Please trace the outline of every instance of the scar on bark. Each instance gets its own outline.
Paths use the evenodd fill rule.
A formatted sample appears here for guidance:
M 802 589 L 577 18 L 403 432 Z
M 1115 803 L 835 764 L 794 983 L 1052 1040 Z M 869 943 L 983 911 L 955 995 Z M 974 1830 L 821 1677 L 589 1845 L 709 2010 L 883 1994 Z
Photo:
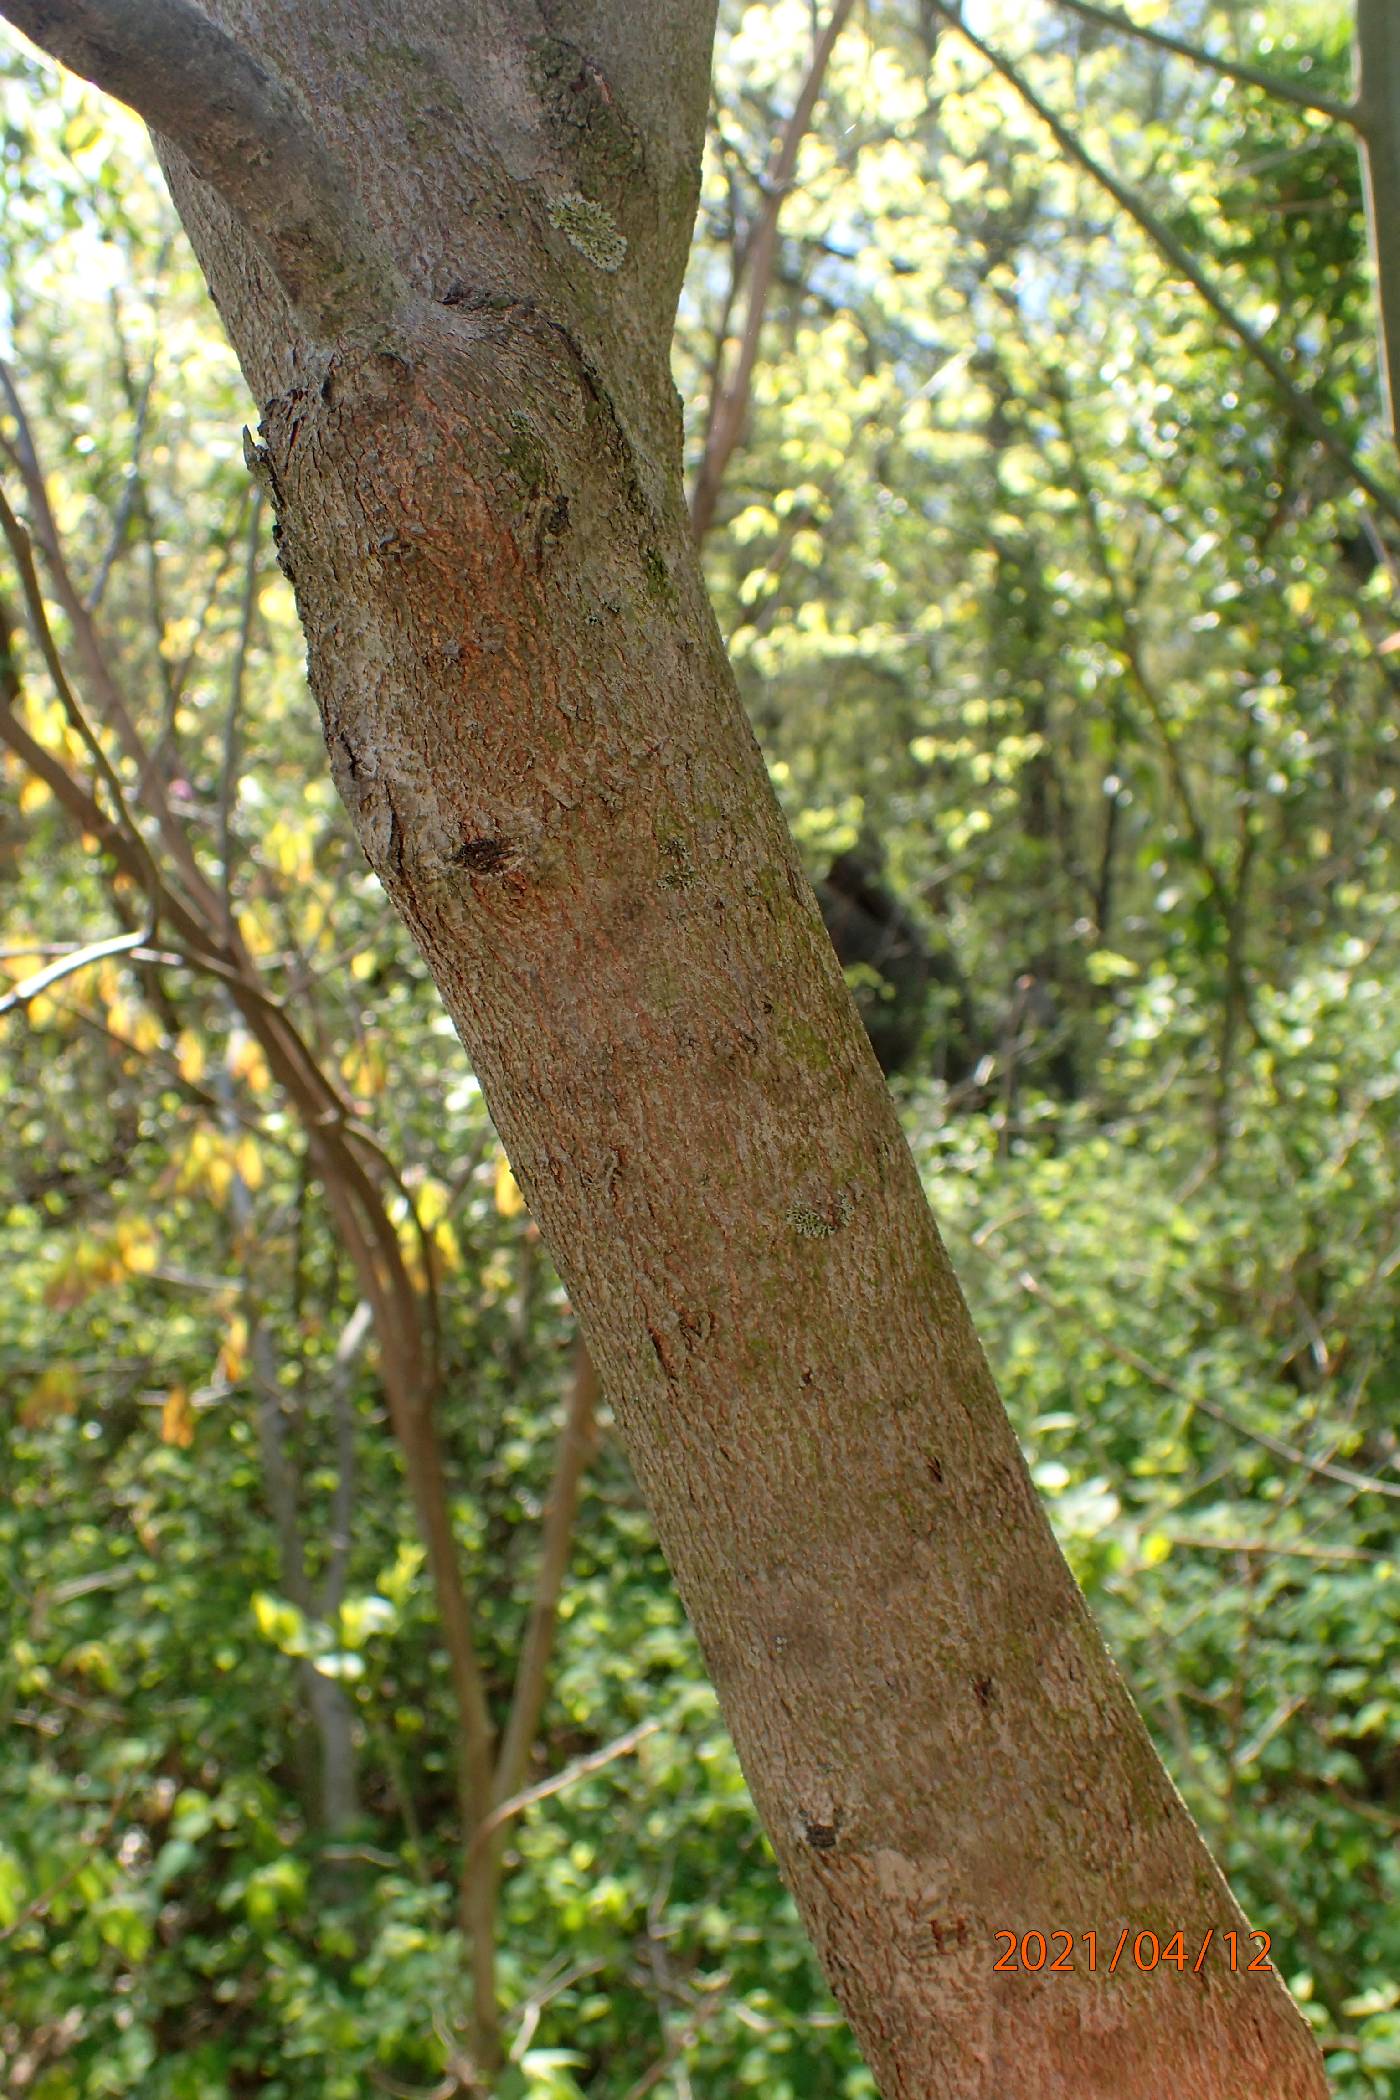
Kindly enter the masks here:
M 669 1382 L 675 1382 L 679 1376 L 679 1370 L 673 1359 L 665 1338 L 657 1327 L 648 1320 L 647 1331 L 654 1352 L 664 1375 Z
M 809 1203 L 799 1203 L 790 1207 L 785 1214 L 788 1227 L 799 1236 L 812 1239 L 824 1239 L 832 1236 L 848 1223 L 855 1207 L 848 1191 L 842 1190 L 819 1207 Z
M 830 1822 L 824 1822 L 799 1809 L 799 1816 L 805 1841 L 813 1850 L 829 1850 L 835 1847 L 842 1818 L 839 1811 L 835 1812 Z
M 481 837 L 463 840 L 450 856 L 453 863 L 474 874 L 490 875 L 503 873 L 511 864 L 512 848 L 508 841 L 498 837 Z

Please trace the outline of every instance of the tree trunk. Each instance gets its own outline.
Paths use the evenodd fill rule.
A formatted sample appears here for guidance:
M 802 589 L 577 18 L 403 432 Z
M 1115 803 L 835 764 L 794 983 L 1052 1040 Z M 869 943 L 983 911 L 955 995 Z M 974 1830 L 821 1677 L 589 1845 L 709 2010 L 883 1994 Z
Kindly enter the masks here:
M 1371 246 L 1376 278 L 1382 403 L 1392 436 L 1400 445 L 1400 20 L 1392 0 L 1356 0 L 1357 113 Z
M 887 2100 L 1313 2100 L 1327 2091 L 1317 2052 L 1274 1975 L 1244 1972 L 1255 1950 L 1100 1641 L 1037 1501 L 735 690 L 690 541 L 666 348 L 694 210 L 710 24 L 701 5 L 675 10 L 662 38 L 635 0 L 551 0 L 507 9 L 424 0 L 223 0 L 209 5 L 316 119 L 298 198 L 335 208 L 324 164 L 346 171 L 346 268 L 307 287 L 273 184 L 222 169 L 219 127 L 115 75 L 107 49 L 60 33 L 78 17 L 130 17 L 167 86 L 163 36 L 183 0 L 4 0 L 4 12 L 173 129 L 242 217 L 167 147 L 170 182 L 263 414 L 256 465 L 272 492 L 333 770 L 370 862 L 419 945 L 474 1062 L 523 1190 L 574 1299 L 785 1876 Z M 1072 1934 L 1072 1967 L 1053 1974 L 994 1965 L 1022 1933 Z M 1143 1932 L 1185 1935 L 1187 1973 L 1129 1958 Z M 365 257 L 364 220 L 393 266 Z

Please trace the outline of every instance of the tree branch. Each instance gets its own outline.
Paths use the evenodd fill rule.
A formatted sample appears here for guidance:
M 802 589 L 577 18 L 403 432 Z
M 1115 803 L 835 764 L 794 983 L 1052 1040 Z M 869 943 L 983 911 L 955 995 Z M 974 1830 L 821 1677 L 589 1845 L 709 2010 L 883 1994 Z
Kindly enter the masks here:
M 356 322 L 373 322 L 393 312 L 403 294 L 402 280 L 369 225 L 344 172 L 323 148 L 306 116 L 283 84 L 188 0 L 0 0 L 0 13 L 54 59 L 128 105 L 182 153 L 196 173 L 218 192 L 264 249 L 286 295 L 318 338 L 334 337 Z
M 1312 92 L 1306 87 L 1250 65 L 1228 60 L 1158 29 L 1134 22 L 1117 10 L 1093 4 L 1093 0 L 1056 0 L 1057 5 L 1118 35 L 1145 42 L 1235 82 L 1255 87 L 1269 96 L 1327 116 L 1340 123 L 1353 124 L 1358 121 L 1358 108 Z
M 479 1849 L 500 1829 L 530 1806 L 560 1793 L 580 1779 L 594 1773 L 619 1758 L 629 1754 L 662 1726 L 657 1719 L 649 1719 L 629 1730 L 598 1750 L 581 1756 L 552 1776 L 506 1799 L 493 1808 L 490 1815 L 478 1825 L 472 1840 L 473 1849 Z
M 1033 89 L 1022 72 L 975 33 L 948 0 L 929 0 L 932 7 L 1001 75 L 1051 134 L 1063 153 L 1096 181 L 1192 288 L 1273 382 L 1293 420 L 1331 456 L 1391 521 L 1400 525 L 1400 499 L 1379 483 L 1322 413 L 1313 397 L 1295 384 L 1282 358 L 1234 307 L 1224 293 L 1156 214 L 1090 152 Z
M 697 544 L 702 543 L 714 520 L 724 474 L 740 436 L 748 406 L 777 254 L 779 219 L 784 200 L 792 187 L 799 151 L 812 122 L 834 46 L 852 10 L 853 0 L 837 0 L 817 41 L 798 97 L 765 174 L 764 194 L 756 226 L 742 260 L 748 266 L 749 294 L 743 331 L 732 376 L 723 377 L 723 343 L 719 345 L 705 452 L 697 474 L 691 505 L 692 532 Z
M 66 717 L 88 753 L 112 801 L 120 828 L 137 848 L 140 877 L 151 904 L 151 934 L 157 923 L 160 875 L 128 807 L 122 784 L 96 733 L 88 723 L 68 680 L 48 622 L 29 537 L 0 491 L 0 529 L 10 549 L 41 655 Z
M 40 459 L 26 409 L 8 367 L 0 357 L 0 393 L 16 425 L 15 443 L 0 441 L 18 471 L 30 506 L 31 539 L 42 555 L 57 600 L 70 622 L 72 651 L 81 666 L 83 682 L 101 725 L 110 730 L 135 773 L 134 797 L 153 818 L 180 881 L 201 919 L 211 920 L 214 894 L 201 872 L 190 838 L 171 807 L 162 770 L 136 723 L 108 657 L 106 645 L 71 568 L 50 501 L 44 464 Z
M 529 1623 L 517 1669 L 509 1716 L 497 1762 L 494 1790 L 495 1805 L 515 1794 L 521 1786 L 544 1704 L 560 1594 L 567 1571 L 582 1478 L 594 1444 L 599 1386 L 597 1372 L 582 1338 L 576 1340 L 573 1378 L 555 1463 L 554 1478 L 544 1519 L 541 1557 Z

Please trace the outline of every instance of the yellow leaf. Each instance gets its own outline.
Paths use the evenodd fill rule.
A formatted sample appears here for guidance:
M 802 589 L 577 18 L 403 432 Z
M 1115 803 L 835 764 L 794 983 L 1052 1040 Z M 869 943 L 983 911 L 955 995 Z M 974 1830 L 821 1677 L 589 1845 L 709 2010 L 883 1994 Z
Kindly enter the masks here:
M 504 1218 L 510 1218 L 520 1215 L 525 1208 L 524 1201 L 506 1155 L 502 1152 L 498 1157 L 495 1174 L 495 1203 L 498 1214 Z
M 241 1378 L 246 1361 L 249 1334 L 247 1318 L 238 1314 L 231 1321 L 219 1355 L 218 1370 L 231 1385 Z
M 480 1286 L 483 1299 L 489 1303 L 503 1296 L 514 1284 L 514 1273 L 510 1263 L 504 1252 L 497 1252 L 486 1264 L 480 1273 Z
M 369 1097 L 383 1090 L 387 1074 L 383 1052 L 376 1043 L 353 1046 L 341 1061 L 341 1072 L 347 1083 L 356 1095 Z
M 176 1042 L 176 1061 L 181 1075 L 189 1084 L 196 1084 L 202 1077 L 206 1067 L 206 1055 L 203 1043 L 193 1030 L 182 1030 Z
M 312 871 L 309 833 L 290 824 L 284 819 L 277 819 L 267 828 L 262 841 L 262 849 L 284 876 L 308 880 Z
M 248 1035 L 239 1033 L 231 1037 L 227 1055 L 227 1067 L 233 1077 L 241 1081 L 256 1095 L 267 1091 L 271 1084 L 271 1076 L 262 1048 Z
M 144 1221 L 124 1220 L 115 1229 L 116 1273 L 112 1280 L 117 1281 L 123 1275 L 147 1275 L 154 1271 L 158 1257 L 158 1244 L 155 1233 Z
M 235 1161 L 239 1175 L 248 1189 L 255 1190 L 261 1187 L 264 1177 L 264 1170 L 260 1152 L 255 1138 L 250 1134 L 245 1134 L 238 1140 L 235 1150 Z
M 19 794 L 19 807 L 23 813 L 28 814 L 38 810 L 51 800 L 51 792 L 46 783 L 37 777 L 31 776 L 25 780 Z
M 196 637 L 197 630 L 195 621 L 188 615 L 167 621 L 161 638 L 160 649 L 167 662 L 178 663 L 187 653 Z
M 192 1445 L 194 1438 L 194 1412 L 188 1392 L 183 1386 L 175 1386 L 169 1392 L 162 1407 L 161 1436 L 165 1444 L 187 1449 Z
M 266 956 L 277 948 L 278 942 L 272 929 L 251 910 L 240 915 L 238 923 L 241 936 L 250 954 L 256 957 Z
M 378 956 L 371 950 L 364 950 L 352 957 L 350 966 L 352 975 L 357 981 L 366 982 L 373 976 L 378 966 Z

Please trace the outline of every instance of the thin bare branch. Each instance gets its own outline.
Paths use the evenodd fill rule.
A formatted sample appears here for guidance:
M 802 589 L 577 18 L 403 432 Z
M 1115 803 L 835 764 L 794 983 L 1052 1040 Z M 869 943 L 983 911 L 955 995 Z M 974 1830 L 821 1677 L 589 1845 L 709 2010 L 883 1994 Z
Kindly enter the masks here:
M 1271 1559 L 1300 1558 L 1328 1564 L 1365 1563 L 1386 1563 L 1393 1557 L 1381 1551 L 1367 1548 L 1323 1544 L 1300 1540 L 1275 1541 L 1264 1539 L 1214 1538 L 1207 1535 L 1171 1531 L 1168 1536 L 1174 1549 L 1246 1555 Z
M 152 901 L 152 927 L 142 938 L 149 941 L 155 922 L 155 899 L 161 887 L 158 871 L 128 809 L 122 785 L 95 732 L 88 723 L 70 686 L 49 624 L 28 535 L 0 491 L 0 529 L 9 545 L 39 648 L 56 693 L 68 719 L 90 756 L 115 808 L 118 823 L 137 849 L 142 883 Z
M 997 52 L 972 30 L 947 0 L 929 0 L 933 7 L 1011 86 L 1052 135 L 1062 152 L 1095 180 L 1192 288 L 1255 362 L 1268 374 L 1293 420 L 1334 458 L 1347 474 L 1395 524 L 1400 525 L 1400 498 L 1376 480 L 1322 413 L 1314 399 L 1294 383 L 1281 357 L 1236 310 L 1224 293 L 1150 208 L 1089 152 L 1029 84 L 1021 70 Z
M 1245 1441 L 1252 1442 L 1308 1472 L 1361 1492 L 1400 1501 L 1400 1481 L 1392 1482 L 1325 1459 L 1319 1459 L 1239 1418 L 1233 1411 L 1184 1388 L 1180 1382 L 1129 1347 L 1117 1343 L 1114 1338 L 1055 1296 L 1029 1271 L 1020 1271 L 1015 1280 L 1022 1291 L 1072 1320 L 1112 1356 L 1129 1366 L 1157 1389 L 1173 1395 Z
M 815 46 L 807 72 L 766 173 L 760 215 L 746 247 L 748 299 L 738 354 L 731 374 L 725 378 L 718 354 L 706 447 L 696 479 L 691 504 L 692 533 L 697 543 L 702 542 L 713 523 L 723 478 L 743 428 L 776 259 L 780 212 L 793 183 L 800 146 L 810 127 L 835 43 L 851 12 L 855 0 L 837 0 Z
M 307 117 L 284 84 L 188 0 L 0 0 L 0 13 L 54 59 L 125 103 L 182 153 L 196 173 L 217 190 L 265 251 L 287 296 L 320 340 L 392 315 L 403 295 L 403 282 L 373 233 L 345 172 L 325 150 Z
M 629 2087 L 623 2100 L 645 2100 L 671 2071 L 678 2058 L 693 2046 L 703 2028 L 719 2011 L 732 2002 L 728 1994 L 731 1976 L 729 1971 L 722 1971 L 706 1983 L 703 1996 L 692 2003 L 689 2017 L 674 2029 L 659 2060 Z
M 158 336 L 149 357 L 145 376 L 134 404 L 134 425 L 131 444 L 131 455 L 116 508 L 113 514 L 106 547 L 86 599 L 87 611 L 96 615 L 114 566 L 125 542 L 127 531 L 141 488 L 141 460 L 159 356 Z M 121 337 L 120 302 L 116 290 L 112 294 L 114 329 L 120 343 Z M 170 244 L 168 237 L 158 254 L 155 266 L 157 277 L 163 271 Z
M 185 951 L 181 959 L 227 983 L 246 1025 L 299 1118 L 335 1224 L 373 1315 L 390 1421 L 399 1444 L 428 1559 L 461 1726 L 456 1780 L 464 1834 L 479 1830 L 492 1798 L 495 1734 L 476 1650 L 473 1613 L 458 1554 L 432 1403 L 435 1371 L 425 1340 L 421 1303 L 406 1267 L 398 1235 L 363 1155 L 387 1166 L 380 1148 L 362 1131 L 285 1011 L 264 989 L 235 927 L 225 938 L 216 908 L 204 916 L 160 878 L 122 802 L 120 822 L 107 816 L 85 784 L 27 731 L 13 708 L 18 689 L 9 648 L 0 648 L 0 720 L 0 738 L 42 779 L 81 831 L 94 836 L 124 874 L 156 889 L 163 919 Z M 488 1880 L 477 1876 L 474 1891 L 463 1887 L 463 1914 L 470 1931 L 478 2000 L 488 2024 L 495 2021 L 494 1930 L 489 1907 L 469 1911 L 469 1901 L 491 1896 Z M 38 591 L 31 557 L 25 582 Z
M 1224 58 L 1163 31 L 1133 22 L 1117 10 L 1094 4 L 1094 0 L 1054 0 L 1057 5 L 1120 36 L 1145 42 L 1233 81 L 1258 88 L 1271 97 L 1327 116 L 1338 122 L 1352 124 L 1358 122 L 1358 107 L 1310 91 L 1304 86 L 1248 64 Z
M 630 1754 L 661 1725 L 657 1720 L 651 1719 L 626 1732 L 598 1750 L 580 1757 L 549 1778 L 502 1801 L 477 1828 L 473 1840 L 473 1851 L 483 1845 L 503 1826 L 530 1806 L 558 1794 L 581 1779 Z
M 0 1017 L 27 1005 L 64 979 L 109 958 L 147 948 L 154 928 L 149 925 L 140 930 L 106 938 L 77 948 L 16 984 L 9 993 L 0 998 Z
M 235 840 L 233 823 L 241 766 L 241 713 L 256 603 L 263 494 L 260 484 L 253 484 L 237 641 L 230 677 L 230 691 L 225 726 L 218 818 L 225 933 L 232 929 L 235 922 L 233 888 Z
M 330 1374 L 330 1399 L 334 1429 L 336 1484 L 332 1502 L 328 1536 L 329 1554 L 322 1585 L 320 1616 L 329 1622 L 335 1619 L 343 1602 L 350 1570 L 355 1490 L 355 1421 L 351 1398 L 351 1387 L 356 1364 L 372 1328 L 371 1307 L 362 1299 L 344 1328 L 333 1356 Z
M 110 664 L 101 634 L 73 575 L 51 505 L 45 474 L 26 411 L 9 369 L 0 358 L 0 390 L 17 427 L 14 444 L 5 446 L 20 474 L 29 503 L 31 535 L 42 556 L 58 603 L 70 622 L 73 650 L 95 715 L 112 732 L 136 776 L 138 801 L 154 818 L 185 890 L 205 917 L 214 895 L 202 875 L 189 839 L 171 807 L 155 757 L 139 731 Z
M 495 1797 L 500 1802 L 518 1791 L 539 1723 L 547 1688 L 559 1596 L 567 1570 L 582 1478 L 593 1448 L 599 1381 L 590 1353 L 580 1336 L 575 1342 L 574 1363 L 565 1421 L 561 1429 L 550 1495 L 542 1527 L 541 1555 L 529 1624 L 516 1672 L 511 1707 L 496 1768 Z

